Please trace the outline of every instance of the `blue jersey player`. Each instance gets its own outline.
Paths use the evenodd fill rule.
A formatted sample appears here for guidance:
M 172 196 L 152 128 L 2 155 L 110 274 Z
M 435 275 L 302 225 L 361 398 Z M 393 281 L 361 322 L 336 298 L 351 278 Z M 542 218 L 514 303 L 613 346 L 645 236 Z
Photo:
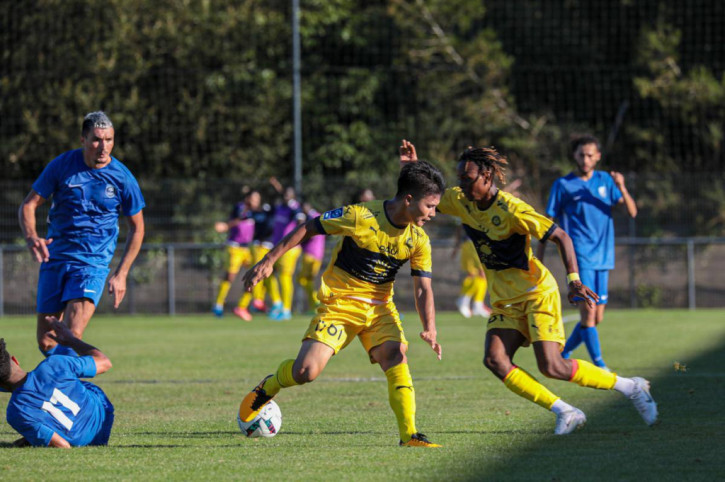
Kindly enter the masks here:
M 84 117 L 81 133 L 81 148 L 63 153 L 48 164 L 34 184 L 19 210 L 20 225 L 31 255 L 41 264 L 37 292 L 37 340 L 41 351 L 46 355 L 72 353 L 57 344 L 49 334 L 51 330 L 46 320 L 46 316 L 54 316 L 63 320 L 77 337 L 81 337 L 102 295 L 119 234 L 118 221 L 120 213 L 127 217 L 129 227 L 125 249 L 118 266 L 108 281 L 108 291 L 114 298 L 114 308 L 119 306 L 125 294 L 127 275 L 141 247 L 144 234 L 144 223 L 142 211 L 145 205 L 138 183 L 129 170 L 111 154 L 114 144 L 114 127 L 104 112 L 91 112 Z M 52 202 L 49 212 L 47 238 L 42 238 L 36 231 L 36 208 L 51 198 Z
M 626 189 L 624 177 L 620 172 L 606 172 L 594 170 L 601 157 L 600 143 L 597 138 L 588 135 L 577 138 L 572 144 L 572 151 L 577 167 L 575 171 L 556 180 L 552 187 L 546 210 L 546 214 L 557 221 L 570 236 L 574 245 L 582 283 L 591 288 L 600 298 L 595 306 L 579 302 L 581 318 L 568 339 L 561 355 L 567 359 L 575 348 L 584 342 L 594 365 L 607 368 L 603 359 L 596 326 L 602 321 L 608 297 L 608 273 L 614 266 L 614 230 L 612 218 L 612 207 L 618 204 L 625 204 L 628 214 L 634 218 L 638 212 L 635 201 Z M 543 248 L 538 252 L 543 260 Z
M 54 330 L 51 336 L 56 342 L 73 350 L 80 356 L 51 356 L 42 361 L 34 370 L 27 372 L 22 369 L 15 358 L 6 351 L 5 341 L 0 338 L 0 389 L 12 393 L 7 409 L 7 422 L 23 437 L 14 443 L 19 446 L 48 446 L 64 448 L 89 445 L 107 445 L 114 419 L 114 408 L 102 390 L 93 384 L 80 379 L 91 378 L 110 369 L 112 363 L 100 350 L 80 340 L 62 323 L 54 317 L 48 317 L 47 324 Z

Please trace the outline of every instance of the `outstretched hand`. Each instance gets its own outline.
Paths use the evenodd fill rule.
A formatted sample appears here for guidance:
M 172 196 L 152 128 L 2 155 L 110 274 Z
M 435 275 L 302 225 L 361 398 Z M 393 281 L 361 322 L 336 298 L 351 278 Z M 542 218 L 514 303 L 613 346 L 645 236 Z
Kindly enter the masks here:
M 424 331 L 420 333 L 420 337 L 427 343 L 430 345 L 433 350 L 437 355 L 438 360 L 441 360 L 442 354 L 442 348 L 440 344 L 436 341 L 437 333 L 434 331 Z
M 265 257 L 247 271 L 243 276 L 242 280 L 245 291 L 250 292 L 252 291 L 255 285 L 267 278 L 271 275 L 273 271 L 274 263 L 272 263 Z
M 592 309 L 599 300 L 599 296 L 586 286 L 582 284 L 578 279 L 569 283 L 569 288 L 568 299 L 571 304 L 578 304 L 579 301 L 583 301 Z
M 415 162 L 418 160 L 416 150 L 414 145 L 410 142 L 404 139 L 403 138 L 401 146 L 400 145 L 399 149 L 401 168 L 406 164 L 410 162 Z

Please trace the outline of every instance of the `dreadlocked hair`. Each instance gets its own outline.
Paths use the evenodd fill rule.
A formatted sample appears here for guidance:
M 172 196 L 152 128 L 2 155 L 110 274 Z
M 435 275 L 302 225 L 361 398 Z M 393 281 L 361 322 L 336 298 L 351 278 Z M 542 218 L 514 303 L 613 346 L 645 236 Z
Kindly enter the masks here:
M 493 147 L 469 147 L 459 155 L 459 162 L 471 162 L 476 164 L 481 172 L 486 171 L 492 171 L 494 175 L 501 185 L 506 185 L 506 168 L 508 165 L 508 160 Z
M 6 349 L 5 339 L 0 338 L 0 384 L 8 380 L 10 376 L 11 372 L 11 359 L 9 354 Z

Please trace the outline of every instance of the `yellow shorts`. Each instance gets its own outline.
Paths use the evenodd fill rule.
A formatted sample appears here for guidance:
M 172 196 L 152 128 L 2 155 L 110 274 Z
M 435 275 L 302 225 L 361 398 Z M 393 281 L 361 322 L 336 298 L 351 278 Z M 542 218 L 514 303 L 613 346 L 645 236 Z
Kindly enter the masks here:
M 480 276 L 483 268 L 480 260 L 477 254 L 476 249 L 472 241 L 468 240 L 463 243 L 461 249 L 460 258 L 461 270 L 472 276 Z
M 301 269 L 299 275 L 300 278 L 310 279 L 314 279 L 319 272 L 321 267 L 322 261 L 309 254 L 303 254 L 302 261 Z
M 309 339 L 318 341 L 333 348 L 335 354 L 344 348 L 357 336 L 368 353 L 374 348 L 388 341 L 395 341 L 407 345 L 408 343 L 404 335 L 398 312 L 392 300 L 379 306 L 356 300 L 344 298 L 340 298 L 321 303 L 302 340 Z M 371 363 L 376 363 L 371 357 Z
M 558 290 L 554 290 L 540 294 L 538 298 L 507 305 L 494 304 L 488 323 L 487 329 L 513 329 L 519 331 L 526 339 L 524 346 L 528 346 L 531 342 L 544 341 L 551 341 L 556 342 L 563 346 L 566 340 L 561 312 L 561 300 Z
M 252 255 L 253 257 L 253 261 L 256 265 L 260 260 L 272 249 L 261 244 L 253 244 L 251 248 Z
M 296 246 L 285 253 L 279 258 L 275 264 L 275 270 L 278 275 L 287 275 L 292 276 L 296 269 L 297 262 L 302 252 L 301 248 L 300 246 Z
M 241 247 L 227 246 L 227 255 L 226 271 L 229 273 L 237 274 L 243 266 L 249 266 L 252 260 L 252 255 L 250 249 L 247 247 Z

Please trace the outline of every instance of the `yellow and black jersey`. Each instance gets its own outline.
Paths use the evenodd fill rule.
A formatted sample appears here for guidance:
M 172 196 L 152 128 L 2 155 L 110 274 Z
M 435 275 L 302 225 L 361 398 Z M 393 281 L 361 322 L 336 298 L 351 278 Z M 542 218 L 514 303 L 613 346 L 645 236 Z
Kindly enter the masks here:
M 499 190 L 492 205 L 485 210 L 479 209 L 474 201 L 468 201 L 459 187 L 453 187 L 446 190 L 437 208 L 440 212 L 458 217 L 462 220 L 465 231 L 473 242 L 489 283 L 489 290 L 492 304 L 506 304 L 536 298 L 539 294 L 558 288 L 555 279 L 542 263 L 534 256 L 530 245 L 532 235 L 544 242 L 557 226 L 551 220 L 535 211 L 530 205 L 508 193 Z
M 320 293 L 322 298 L 343 297 L 380 302 L 392 299 L 394 279 L 399 269 L 410 259 L 412 276 L 431 277 L 432 266 L 430 241 L 426 233 L 420 228 L 414 225 L 396 226 L 388 218 L 384 208 L 386 201 L 373 201 L 364 203 L 346 206 L 326 212 L 316 219 L 317 228 L 322 234 L 343 236 L 332 253 L 332 258 L 322 277 Z

